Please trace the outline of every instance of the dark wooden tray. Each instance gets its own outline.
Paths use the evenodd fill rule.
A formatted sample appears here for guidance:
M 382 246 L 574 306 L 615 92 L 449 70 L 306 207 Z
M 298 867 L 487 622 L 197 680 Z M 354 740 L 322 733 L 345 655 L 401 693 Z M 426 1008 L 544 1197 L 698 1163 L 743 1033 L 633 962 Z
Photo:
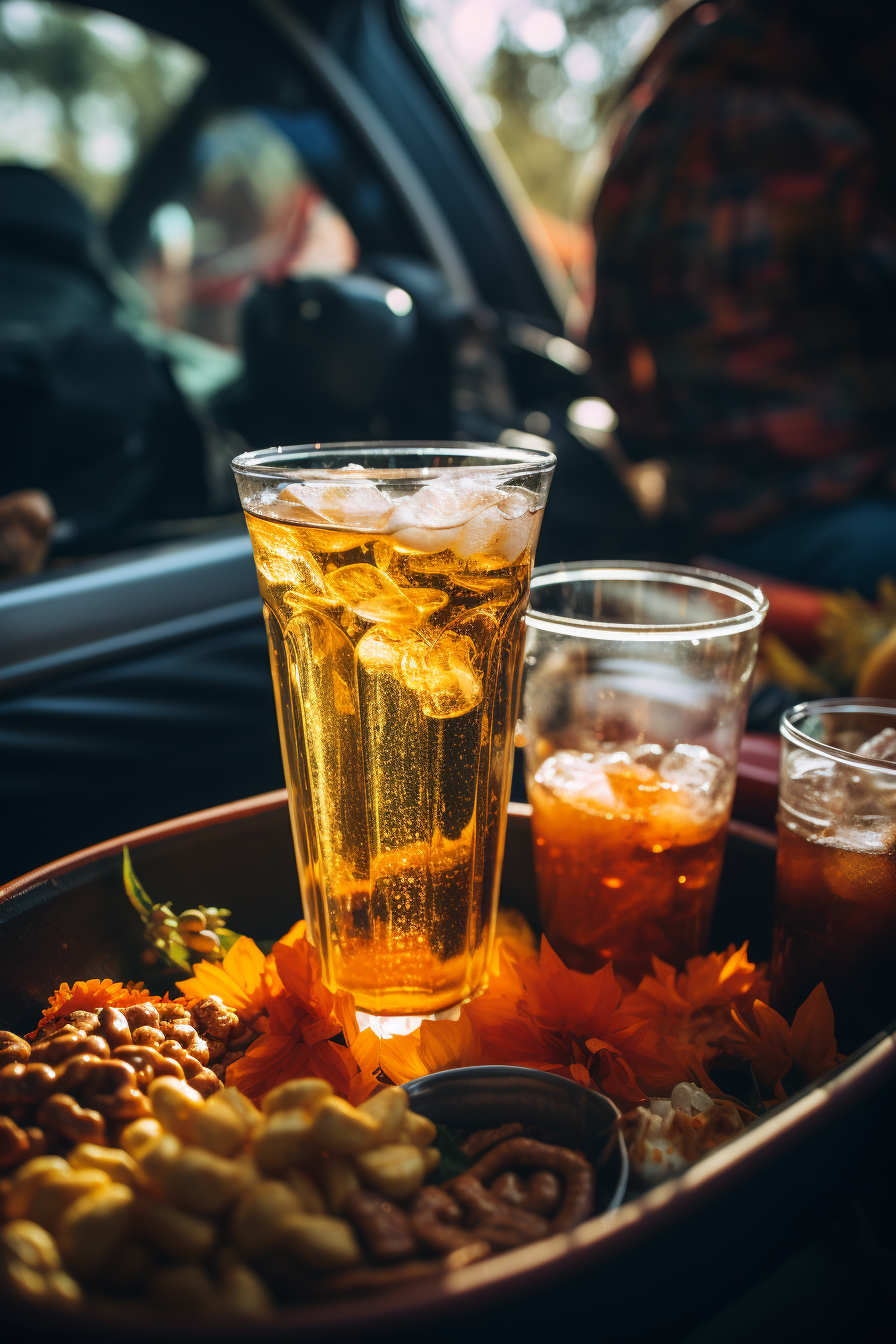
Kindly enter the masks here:
M 586 1324 L 593 1332 L 660 1330 L 667 1341 L 682 1337 L 811 1239 L 821 1219 L 836 1217 L 877 1159 L 879 1147 L 862 1141 L 877 1116 L 896 1101 L 896 1035 L 881 1032 L 818 1086 L 806 1089 L 680 1177 L 565 1235 L 514 1251 L 451 1276 L 394 1295 L 291 1309 L 266 1322 L 128 1320 L 127 1326 L 95 1313 L 65 1318 L 66 1337 L 152 1339 L 232 1338 L 372 1341 L 424 1331 L 428 1341 L 454 1339 L 475 1320 L 477 1337 L 538 1339 Z M 94 977 L 140 978 L 140 923 L 124 897 L 121 879 L 121 844 L 131 845 L 138 874 L 151 895 L 182 908 L 201 902 L 232 908 L 234 927 L 256 938 L 274 938 L 302 914 L 284 792 L 277 792 L 164 823 L 70 856 L 0 888 L 0 1028 L 31 1030 L 49 993 L 61 982 Z M 714 948 L 750 937 L 753 955 L 767 957 L 772 911 L 774 836 L 755 827 L 732 822 L 712 938 Z M 501 900 L 537 921 L 527 807 L 511 804 Z M 3 1314 L 23 1331 L 49 1331 L 59 1317 L 33 1308 L 16 1307 Z

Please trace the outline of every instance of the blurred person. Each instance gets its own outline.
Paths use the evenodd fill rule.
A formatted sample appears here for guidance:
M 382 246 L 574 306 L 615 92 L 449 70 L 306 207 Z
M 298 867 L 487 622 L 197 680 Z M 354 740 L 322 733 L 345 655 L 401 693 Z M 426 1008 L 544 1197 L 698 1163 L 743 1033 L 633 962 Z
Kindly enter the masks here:
M 706 549 L 723 559 L 791 579 L 873 595 L 879 575 L 896 572 L 896 329 L 896 8 L 892 0 L 712 0 L 681 12 L 625 87 L 612 125 L 609 163 L 596 206 L 596 299 L 589 336 L 597 390 L 619 414 L 619 437 L 633 460 L 664 459 L 669 465 L 666 514 L 683 555 Z
M 30 574 L 41 568 L 51 540 L 56 553 L 82 554 L 109 549 L 135 521 L 191 516 L 204 512 L 208 495 L 202 430 L 175 383 L 168 360 L 138 341 L 119 325 L 122 304 L 112 285 L 100 230 L 82 203 L 63 183 L 44 171 L 17 164 L 0 165 L 0 515 L 0 574 Z

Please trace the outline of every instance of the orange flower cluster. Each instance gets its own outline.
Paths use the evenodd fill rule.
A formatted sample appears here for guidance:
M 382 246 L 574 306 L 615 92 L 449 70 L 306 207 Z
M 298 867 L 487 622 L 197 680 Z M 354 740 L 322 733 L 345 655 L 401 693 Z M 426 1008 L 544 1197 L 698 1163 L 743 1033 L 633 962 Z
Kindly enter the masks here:
M 604 1092 L 624 1108 L 638 1104 L 648 1094 L 666 1093 L 685 1078 L 711 1088 L 703 1061 L 704 1052 L 687 1041 L 661 1036 L 649 1019 L 630 1010 L 610 964 L 590 975 L 567 968 L 543 938 L 540 956 L 528 950 L 523 940 L 497 940 L 487 991 L 462 1009 L 457 1020 L 425 1022 L 414 1035 L 382 1041 L 379 1066 L 392 1081 L 403 1082 L 434 1070 L 473 1064 L 512 1064 L 554 1072 Z
M 790 1028 L 783 1017 L 765 1003 L 756 1000 L 753 1006 L 757 1029 L 754 1033 L 733 1008 L 732 1016 L 740 1030 L 744 1046 L 744 1057 L 751 1059 L 754 1078 L 763 1094 L 770 1093 L 772 1098 L 765 1100 L 766 1107 L 785 1100 L 786 1096 L 781 1080 L 793 1070 L 800 1084 L 816 1079 L 829 1071 L 846 1057 L 838 1053 L 834 1030 L 833 1010 L 823 985 L 819 984 L 797 1011 Z
M 76 981 L 73 985 L 63 982 L 49 1000 L 38 1027 L 32 1036 L 36 1036 L 48 1021 L 76 1011 L 94 1011 L 107 1006 L 119 1008 L 146 1001 L 160 1002 L 159 996 L 152 996 L 141 982 L 114 982 L 110 979 L 92 979 L 87 981 Z
M 377 1042 L 371 1031 L 359 1032 L 352 995 L 328 990 L 321 979 L 319 954 L 306 937 L 305 921 L 299 921 L 266 957 L 252 940 L 241 936 L 219 965 L 203 962 L 193 965 L 194 977 L 178 985 L 189 1003 L 215 993 L 247 1023 L 262 1033 L 242 1058 L 229 1066 L 225 1080 L 256 1100 L 279 1083 L 295 1077 L 314 1075 L 328 1080 L 338 1094 L 358 1105 L 379 1086 L 375 1072 Z M 345 1045 L 332 1039 L 341 1035 Z
M 371 1030 L 359 1031 L 351 994 L 330 991 L 322 982 L 319 956 L 300 921 L 266 956 L 250 938 L 240 937 L 221 963 L 197 962 L 193 978 L 178 984 L 188 1004 L 215 993 L 260 1035 L 242 1058 L 229 1066 L 226 1081 L 256 1100 L 282 1081 L 312 1074 L 328 1080 L 337 1092 L 357 1105 L 376 1089 L 382 1076 L 399 1084 L 431 1072 L 480 1064 L 513 1064 L 557 1073 L 604 1092 L 626 1110 L 651 1095 L 668 1095 L 674 1084 L 687 1079 L 718 1095 L 709 1073 L 717 1062 L 749 1061 L 767 1106 L 785 1098 L 782 1079 L 813 1080 L 838 1063 L 832 1009 L 820 985 L 796 1014 L 791 1027 L 767 1005 L 768 985 L 763 969 L 748 960 L 747 946 L 689 960 L 683 973 L 654 957 L 653 972 L 626 994 L 609 964 L 591 975 L 567 968 L 544 938 L 539 952 L 525 920 L 506 917 L 500 922 L 486 992 L 445 1020 L 426 1021 L 411 1035 L 380 1040 Z M 42 1021 L 73 1011 L 159 1000 L 140 985 L 95 980 L 62 986 L 51 998 Z
M 680 973 L 656 957 L 652 958 L 654 974 L 643 978 L 637 989 L 624 997 L 626 1011 L 650 1021 L 658 1033 L 699 1049 L 707 1066 L 725 1055 L 737 1060 L 743 1057 L 743 1034 L 732 1018 L 732 1009 L 737 1009 L 741 1017 L 753 1023 L 753 1004 L 757 999 L 767 1003 L 770 987 L 763 968 L 749 961 L 746 941 L 738 950 L 731 944 L 726 952 L 691 958 L 686 963 L 685 971 Z

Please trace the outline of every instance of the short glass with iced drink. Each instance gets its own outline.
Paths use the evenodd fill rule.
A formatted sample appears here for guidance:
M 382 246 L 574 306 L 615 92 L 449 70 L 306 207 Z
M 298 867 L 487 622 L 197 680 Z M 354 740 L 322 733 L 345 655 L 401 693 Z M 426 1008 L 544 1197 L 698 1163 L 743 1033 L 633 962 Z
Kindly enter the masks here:
M 771 1003 L 789 1019 L 818 983 L 823 983 L 833 1006 L 839 1047 L 852 1049 L 896 1015 L 896 706 L 860 699 L 833 699 L 802 704 L 782 715 L 775 926 L 773 935 Z
M 376 1016 L 424 1016 L 460 1003 L 482 987 L 493 935 L 522 659 L 522 632 L 534 550 L 555 458 L 549 451 L 448 444 L 325 445 L 245 453 L 234 462 L 264 603 L 281 739 L 304 910 L 328 986 L 352 992 L 359 1009 Z
M 733 578 L 685 567 L 650 563 L 608 562 L 536 569 L 527 627 L 523 730 L 542 926 L 549 941 L 569 967 L 590 972 L 612 960 L 616 972 L 634 983 L 651 968 L 652 954 L 677 967 L 702 950 L 708 936 L 734 792 L 736 766 L 760 630 L 767 604 L 760 590 Z

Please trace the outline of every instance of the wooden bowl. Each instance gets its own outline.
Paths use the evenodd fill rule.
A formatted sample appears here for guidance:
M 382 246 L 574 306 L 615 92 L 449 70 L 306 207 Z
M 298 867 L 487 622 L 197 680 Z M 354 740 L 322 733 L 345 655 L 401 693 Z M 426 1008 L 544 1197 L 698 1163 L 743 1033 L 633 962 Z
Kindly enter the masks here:
M 419 1332 L 431 1344 L 475 1328 L 476 1336 L 541 1341 L 580 1326 L 607 1333 L 658 1330 L 675 1338 L 682 1322 L 695 1327 L 811 1240 L 822 1219 L 835 1217 L 879 1159 L 880 1144 L 862 1142 L 896 1099 L 896 1035 L 882 1032 L 816 1087 L 807 1088 L 676 1179 L 566 1233 L 387 1296 L 342 1300 L 290 1308 L 265 1321 L 210 1318 L 187 1320 L 129 1315 L 126 1322 L 91 1309 L 71 1316 L 4 1302 L 4 1318 L 25 1337 L 64 1329 L 66 1340 L 220 1340 L 391 1341 Z M 137 874 L 151 895 L 181 908 L 201 903 L 229 906 L 236 929 L 261 939 L 283 933 L 302 914 L 284 791 L 167 822 L 72 855 L 0 888 L 0 1027 L 31 1030 L 48 995 L 62 982 L 95 977 L 140 978 L 140 923 L 124 897 L 121 879 L 121 844 L 131 845 Z M 750 937 L 753 954 L 767 957 L 771 922 L 775 837 L 754 827 L 732 823 L 711 942 L 715 948 Z M 511 805 L 501 899 L 537 921 L 527 807 Z

